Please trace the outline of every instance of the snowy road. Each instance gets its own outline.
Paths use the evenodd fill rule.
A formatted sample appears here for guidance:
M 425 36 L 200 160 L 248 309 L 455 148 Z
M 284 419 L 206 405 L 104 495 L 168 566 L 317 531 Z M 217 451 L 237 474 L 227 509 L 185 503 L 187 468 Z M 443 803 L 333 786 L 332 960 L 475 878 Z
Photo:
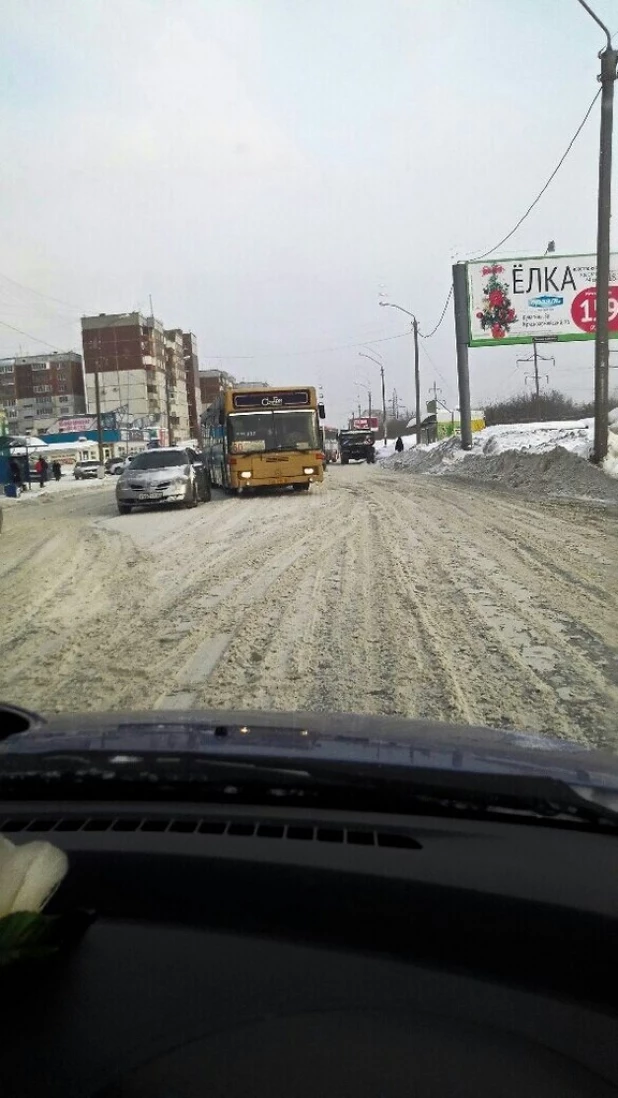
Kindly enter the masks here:
M 596 744 L 618 741 L 618 524 L 616 511 L 582 503 L 538 503 L 468 484 L 383 472 L 373 466 L 331 467 L 324 485 L 305 494 L 218 499 L 193 511 L 162 510 L 117 516 L 111 487 L 101 485 L 22 506 L 22 500 L 6 507 L 0 566 L 0 599 L 3 611 L 0 694 L 6 699 L 41 711 L 196 706 L 350 711 L 418 716 L 544 731 Z

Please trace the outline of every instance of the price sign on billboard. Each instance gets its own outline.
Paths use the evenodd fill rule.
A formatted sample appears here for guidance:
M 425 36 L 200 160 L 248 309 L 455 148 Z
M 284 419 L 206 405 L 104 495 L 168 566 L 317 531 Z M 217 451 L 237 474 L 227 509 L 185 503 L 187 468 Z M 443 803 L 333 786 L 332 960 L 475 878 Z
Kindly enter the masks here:
M 596 288 L 590 287 L 579 292 L 573 300 L 571 307 L 571 315 L 574 323 L 581 331 L 594 334 L 596 330 Z M 609 316 L 609 331 L 618 332 L 618 286 L 610 286 L 609 291 L 609 300 L 608 304 Z

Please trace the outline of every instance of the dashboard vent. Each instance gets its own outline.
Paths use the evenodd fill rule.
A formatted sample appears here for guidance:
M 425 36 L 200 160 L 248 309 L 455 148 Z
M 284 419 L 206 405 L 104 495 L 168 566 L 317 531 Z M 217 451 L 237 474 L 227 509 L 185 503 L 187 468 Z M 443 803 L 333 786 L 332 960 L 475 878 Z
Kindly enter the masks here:
M 60 817 L 8 817 L 0 820 L 0 833 L 85 832 L 164 833 L 203 836 L 213 835 L 234 837 L 353 845 L 357 846 L 415 850 L 421 849 L 421 844 L 406 832 L 390 829 L 351 828 L 334 826 L 330 824 L 289 823 L 275 820 L 226 819 L 202 817 L 128 817 L 110 815 L 106 816 Z

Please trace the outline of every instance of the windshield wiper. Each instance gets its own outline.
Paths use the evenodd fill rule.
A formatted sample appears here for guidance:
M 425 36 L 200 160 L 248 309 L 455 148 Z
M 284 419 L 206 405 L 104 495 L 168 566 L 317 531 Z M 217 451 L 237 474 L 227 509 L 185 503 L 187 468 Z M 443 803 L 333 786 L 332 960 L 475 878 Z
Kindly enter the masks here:
M 594 798 L 594 789 L 586 788 L 583 795 L 567 782 L 546 776 L 443 771 L 366 763 L 314 760 L 280 756 L 247 756 L 221 753 L 161 752 L 51 750 L 23 755 L 8 753 L 0 757 L 0 796 L 59 796 L 58 787 L 63 786 L 63 794 L 109 798 L 131 796 L 154 798 L 187 795 L 196 800 L 234 800 L 240 803 L 293 803 L 396 813 L 453 816 L 475 819 L 581 825 L 618 829 L 618 812 Z

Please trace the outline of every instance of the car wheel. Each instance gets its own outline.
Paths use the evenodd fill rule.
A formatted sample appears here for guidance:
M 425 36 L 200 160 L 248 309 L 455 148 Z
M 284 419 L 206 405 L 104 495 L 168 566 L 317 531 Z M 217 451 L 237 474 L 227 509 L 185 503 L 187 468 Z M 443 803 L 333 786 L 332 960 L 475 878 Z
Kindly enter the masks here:
M 130 513 L 132 509 L 131 505 L 118 503 L 117 505 L 118 511 L 120 515 L 125 515 Z
M 293 490 L 297 492 L 304 491 L 309 491 L 310 485 L 309 481 L 308 483 L 297 484 L 293 484 Z

